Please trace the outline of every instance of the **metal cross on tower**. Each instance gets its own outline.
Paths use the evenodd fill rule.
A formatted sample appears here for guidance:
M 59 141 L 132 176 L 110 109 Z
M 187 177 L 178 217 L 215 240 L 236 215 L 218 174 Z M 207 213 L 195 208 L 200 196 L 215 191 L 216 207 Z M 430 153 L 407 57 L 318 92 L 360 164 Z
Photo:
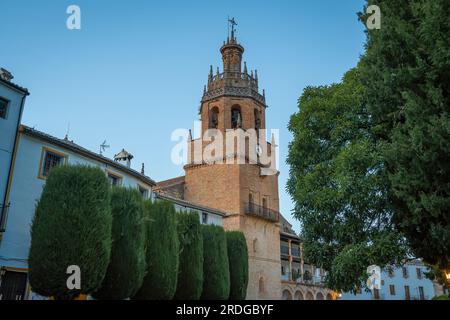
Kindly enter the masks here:
M 231 25 L 231 39 L 235 38 L 234 37 L 235 28 L 234 28 L 237 24 L 234 17 L 231 19 L 228 18 L 229 28 Z

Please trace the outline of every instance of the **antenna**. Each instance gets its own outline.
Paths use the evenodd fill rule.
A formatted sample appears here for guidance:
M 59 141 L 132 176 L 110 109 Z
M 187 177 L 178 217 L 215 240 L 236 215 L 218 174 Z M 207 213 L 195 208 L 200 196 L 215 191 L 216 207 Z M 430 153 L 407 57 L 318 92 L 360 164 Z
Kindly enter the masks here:
M 99 152 L 101 156 L 102 154 L 106 149 L 107 148 L 111 147 L 109 146 L 111 145 L 106 144 L 106 140 L 104 140 L 104 141 L 100 146 L 100 150 Z
M 68 140 L 70 129 L 70 122 L 68 122 L 68 125 L 65 137 L 65 140 Z

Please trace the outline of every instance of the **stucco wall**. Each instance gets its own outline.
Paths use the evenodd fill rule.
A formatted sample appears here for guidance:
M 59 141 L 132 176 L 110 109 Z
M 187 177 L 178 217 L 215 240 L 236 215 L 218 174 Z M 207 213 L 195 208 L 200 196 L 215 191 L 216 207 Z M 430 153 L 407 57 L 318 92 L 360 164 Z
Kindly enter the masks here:
M 30 226 L 34 212 L 36 203 L 39 198 L 46 180 L 38 178 L 39 166 L 43 147 L 47 147 L 63 153 L 67 155 L 68 164 L 81 164 L 97 166 L 103 170 L 107 169 L 123 177 L 123 186 L 138 188 L 138 183 L 147 188 L 151 193 L 151 186 L 145 184 L 134 177 L 117 169 L 110 167 L 106 164 L 81 156 L 63 148 L 42 141 L 22 133 L 20 136 L 11 189 L 10 198 L 11 206 L 10 206 L 6 228 L 2 241 L 0 243 L 0 266 L 4 266 L 22 268 L 27 268 L 27 259 L 31 239 L 30 234 Z

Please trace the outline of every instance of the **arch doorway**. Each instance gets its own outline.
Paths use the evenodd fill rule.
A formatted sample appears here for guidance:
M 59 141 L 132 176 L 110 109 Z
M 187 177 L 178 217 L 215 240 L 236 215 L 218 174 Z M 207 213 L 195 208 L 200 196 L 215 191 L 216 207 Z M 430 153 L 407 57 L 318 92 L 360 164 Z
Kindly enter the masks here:
M 326 300 L 333 300 L 333 298 L 331 294 L 329 292 L 326 297 Z
M 316 300 L 324 300 L 324 295 L 320 292 L 318 292 L 316 296 Z
M 306 295 L 306 300 L 314 300 L 314 296 L 313 295 L 309 290 Z
M 283 291 L 282 296 L 282 300 L 292 300 L 292 295 L 289 290 L 288 291 L 287 289 Z
M 301 291 L 297 291 L 296 293 L 295 291 L 294 299 L 297 300 L 304 300 L 304 299 L 303 295 Z

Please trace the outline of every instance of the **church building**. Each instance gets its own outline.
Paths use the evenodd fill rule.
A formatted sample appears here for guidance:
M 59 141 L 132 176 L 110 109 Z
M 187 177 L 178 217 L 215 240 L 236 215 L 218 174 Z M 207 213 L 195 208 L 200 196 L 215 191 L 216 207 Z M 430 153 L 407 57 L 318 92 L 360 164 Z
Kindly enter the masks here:
M 237 41 L 232 23 L 231 34 L 220 49 L 224 68 L 213 75 L 212 65 L 208 78 L 208 83 L 204 90 L 199 112 L 201 119 L 201 138 L 195 139 L 190 138 L 188 144 L 189 155 L 184 176 L 160 182 L 155 190 L 178 197 L 190 202 L 221 210 L 227 214 L 223 217 L 223 225 L 226 230 L 238 230 L 243 232 L 246 238 L 249 255 L 249 282 L 246 299 L 281 299 L 280 267 L 280 222 L 278 184 L 278 172 L 274 169 L 274 162 L 269 166 L 258 161 L 262 153 L 267 153 L 270 159 L 274 159 L 276 145 L 265 141 L 266 120 L 265 115 L 267 107 L 264 94 L 259 92 L 257 71 L 248 72 L 246 63 L 242 63 L 244 48 Z M 213 140 L 222 142 L 223 150 L 218 147 L 213 155 L 215 161 L 209 161 L 202 156 Z M 226 140 L 238 137 L 244 135 L 245 147 L 233 146 L 231 152 L 223 146 L 231 142 Z M 249 161 L 254 150 L 247 138 L 248 133 L 256 134 L 256 161 Z M 220 135 L 219 141 L 214 139 Z

